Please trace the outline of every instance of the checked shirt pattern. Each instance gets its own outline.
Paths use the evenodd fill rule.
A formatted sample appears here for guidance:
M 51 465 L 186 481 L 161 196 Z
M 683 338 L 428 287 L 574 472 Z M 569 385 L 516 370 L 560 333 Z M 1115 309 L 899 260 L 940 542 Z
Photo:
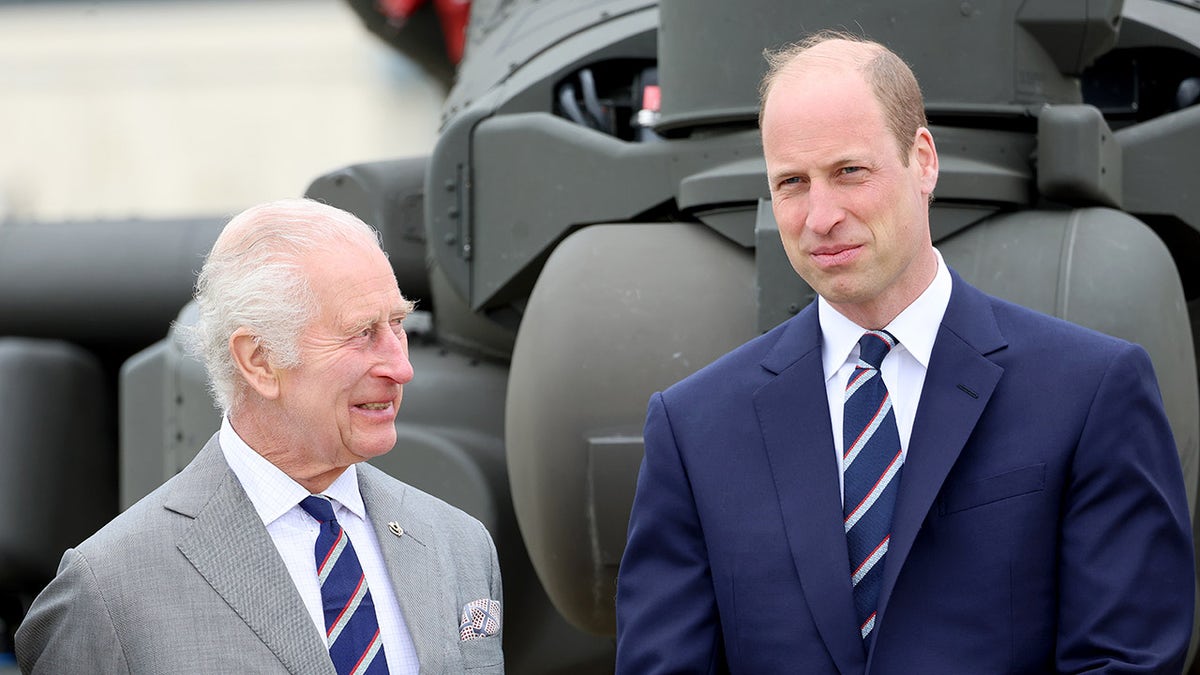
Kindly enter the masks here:
M 326 638 L 331 658 L 339 675 L 386 675 L 388 671 L 373 601 L 360 563 L 349 538 L 335 518 L 331 500 L 318 496 L 310 496 L 301 501 L 300 506 L 321 525 L 314 550 L 326 627 Z
M 884 563 L 889 543 L 893 512 L 903 459 L 892 401 L 879 371 L 883 359 L 898 342 L 888 331 L 867 331 L 859 341 L 860 351 L 859 361 L 846 384 L 843 433 L 844 519 L 855 605 L 862 637 L 865 641 L 874 629 Z

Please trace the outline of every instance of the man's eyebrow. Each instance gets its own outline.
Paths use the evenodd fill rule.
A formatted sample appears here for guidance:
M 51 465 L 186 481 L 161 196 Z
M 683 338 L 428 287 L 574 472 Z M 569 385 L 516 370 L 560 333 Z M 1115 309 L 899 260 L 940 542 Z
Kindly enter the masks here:
M 786 176 L 806 176 L 815 171 L 825 171 L 847 166 L 868 166 L 872 164 L 862 155 L 846 154 L 814 166 L 809 166 L 802 169 L 792 165 L 783 165 L 773 172 L 768 172 L 768 180 L 774 181 Z
M 376 325 L 382 321 L 378 316 L 365 316 L 355 319 L 347 318 L 342 324 L 347 333 L 356 333 L 360 331 Z M 386 320 L 390 322 L 392 315 Z
M 869 163 L 865 156 L 848 154 L 839 157 L 828 163 L 827 167 L 832 168 L 848 166 L 852 165 L 857 166 L 867 166 Z
M 375 323 L 375 319 L 365 319 L 349 320 L 342 323 L 343 327 L 346 333 L 353 334 L 369 327 Z
M 767 176 L 769 181 L 773 183 L 782 178 L 800 175 L 807 175 L 807 171 L 802 171 L 793 166 L 779 166 L 773 171 L 768 171 Z

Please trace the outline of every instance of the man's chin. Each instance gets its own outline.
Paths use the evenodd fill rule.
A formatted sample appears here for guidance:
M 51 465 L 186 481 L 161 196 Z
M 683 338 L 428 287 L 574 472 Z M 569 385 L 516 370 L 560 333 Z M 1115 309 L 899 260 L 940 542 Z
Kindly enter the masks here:
M 865 294 L 859 284 L 848 274 L 835 276 L 831 275 L 824 276 L 819 279 L 813 279 L 817 283 L 809 282 L 811 287 L 828 302 L 835 305 L 854 305 L 862 302 Z
M 390 436 L 377 439 L 364 440 L 351 448 L 352 454 L 360 459 L 360 461 L 372 459 L 386 454 L 392 450 L 396 444 L 396 436 L 393 432 Z

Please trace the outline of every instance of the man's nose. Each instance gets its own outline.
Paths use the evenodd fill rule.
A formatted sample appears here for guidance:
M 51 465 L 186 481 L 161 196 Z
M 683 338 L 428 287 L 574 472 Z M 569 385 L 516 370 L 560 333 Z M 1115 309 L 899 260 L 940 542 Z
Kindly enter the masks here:
M 822 181 L 813 181 L 810 185 L 807 197 L 808 207 L 805 223 L 806 228 L 821 236 L 827 234 L 844 218 L 844 211 L 841 206 L 835 189 Z
M 401 384 L 407 383 L 413 379 L 414 371 L 409 357 L 406 333 L 402 329 L 399 333 L 389 330 L 381 331 L 377 349 L 379 361 L 375 369 L 376 374 L 393 380 Z

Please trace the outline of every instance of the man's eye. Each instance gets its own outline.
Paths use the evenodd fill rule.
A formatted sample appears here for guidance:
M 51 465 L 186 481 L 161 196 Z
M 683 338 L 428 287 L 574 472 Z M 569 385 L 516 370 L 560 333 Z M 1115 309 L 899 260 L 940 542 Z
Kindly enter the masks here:
M 790 193 L 802 188 L 802 186 L 805 182 L 803 178 L 798 176 L 790 176 L 779 180 L 773 189 L 773 190 L 786 192 Z
M 852 174 L 861 172 L 863 169 L 863 167 L 855 166 L 845 167 L 841 170 L 843 174 Z

